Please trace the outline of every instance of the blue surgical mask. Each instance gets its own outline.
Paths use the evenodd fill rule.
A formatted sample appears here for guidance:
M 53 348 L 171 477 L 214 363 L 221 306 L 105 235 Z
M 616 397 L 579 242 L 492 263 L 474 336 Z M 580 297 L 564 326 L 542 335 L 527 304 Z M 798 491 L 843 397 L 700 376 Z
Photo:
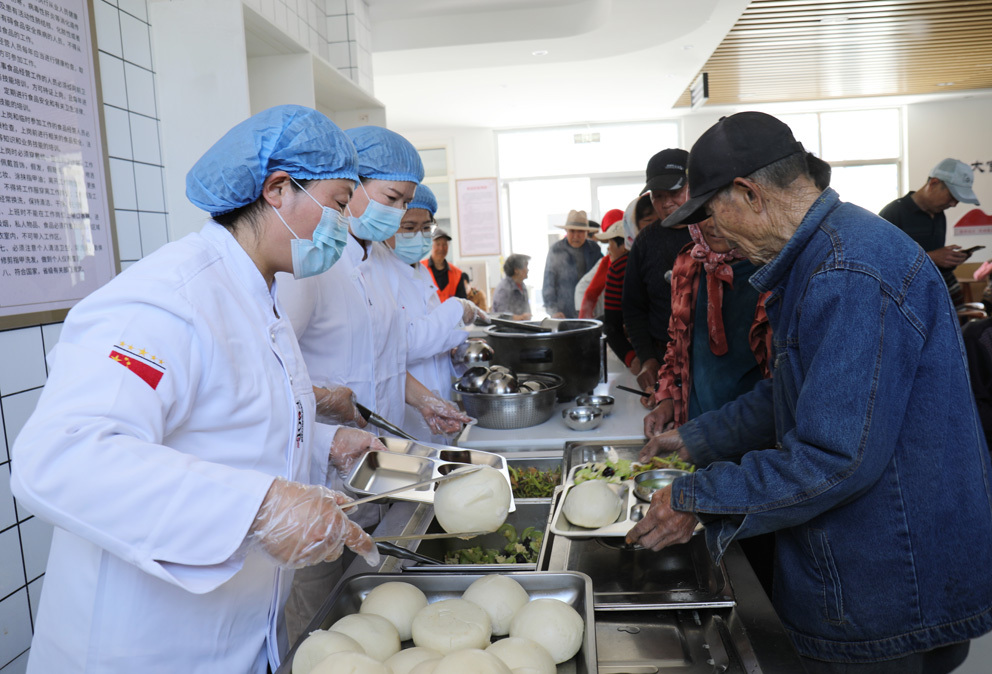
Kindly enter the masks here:
M 301 239 L 289 226 L 277 209 L 273 208 L 279 218 L 294 237 L 291 243 L 293 274 L 297 280 L 320 274 L 328 270 L 340 257 L 347 243 L 347 228 L 344 223 L 342 213 L 331 208 L 322 205 L 300 185 L 300 189 L 321 206 L 322 212 L 320 220 L 314 231 L 312 240 Z
M 364 185 L 359 183 L 368 200 L 365 210 L 359 217 L 351 216 L 350 220 L 352 231 L 357 238 L 370 241 L 384 241 L 395 235 L 399 228 L 405 210 L 384 205 L 372 199 L 365 190 Z
M 395 247 L 394 252 L 402 261 L 408 264 L 415 264 L 425 257 L 431 249 L 432 242 L 430 232 L 418 233 L 408 237 L 401 235 L 404 233 L 397 233 L 395 241 Z

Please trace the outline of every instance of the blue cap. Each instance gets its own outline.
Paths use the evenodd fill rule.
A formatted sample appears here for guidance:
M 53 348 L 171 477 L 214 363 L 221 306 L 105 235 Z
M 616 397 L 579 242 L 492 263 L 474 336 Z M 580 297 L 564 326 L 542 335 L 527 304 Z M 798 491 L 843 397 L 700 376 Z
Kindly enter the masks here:
M 423 180 L 425 171 L 418 152 L 410 142 L 400 135 L 383 127 L 373 126 L 364 126 L 346 130 L 345 133 L 352 142 L 358 154 L 359 162 L 358 175 L 364 179 L 403 181 L 419 183 Z
M 260 197 L 265 179 L 275 171 L 281 170 L 298 179 L 339 179 L 358 180 L 358 159 L 354 148 L 345 133 L 322 113 L 304 106 L 294 105 L 280 105 L 261 112 L 236 125 L 204 153 L 188 173 L 186 179 L 186 196 L 193 204 L 215 217 L 252 203 Z
M 432 216 L 436 214 L 438 206 L 436 197 L 430 188 L 423 184 L 418 184 L 413 198 L 407 208 L 410 209 L 423 209 L 429 211 Z

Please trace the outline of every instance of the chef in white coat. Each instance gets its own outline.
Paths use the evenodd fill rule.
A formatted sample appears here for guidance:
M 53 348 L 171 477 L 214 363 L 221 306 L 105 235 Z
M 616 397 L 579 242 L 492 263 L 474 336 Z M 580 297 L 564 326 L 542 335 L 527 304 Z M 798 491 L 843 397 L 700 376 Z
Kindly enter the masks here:
M 349 139 L 322 113 L 300 106 L 278 106 L 239 123 L 204 154 L 187 176 L 187 197 L 212 215 L 201 231 L 162 247 L 80 302 L 67 314 L 59 343 L 49 357 L 50 376 L 35 411 L 14 444 L 11 485 L 20 505 L 56 526 L 27 669 L 32 674 L 144 672 L 263 673 L 277 668 L 288 645 L 280 619 L 293 568 L 337 558 L 345 546 L 377 562 L 374 543 L 340 508 L 349 499 L 322 486 L 328 471 L 346 470 L 362 452 L 382 444 L 363 430 L 316 425 L 314 393 L 292 327 L 278 306 L 274 276 L 280 270 L 307 277 L 325 271 L 338 258 L 345 235 L 340 219 L 357 181 L 357 159 Z
M 407 374 L 407 333 L 397 309 L 397 287 L 395 279 L 382 271 L 394 254 L 380 242 L 394 235 L 425 171 L 416 149 L 399 134 L 378 126 L 365 126 L 345 131 L 358 153 L 360 182 L 348 207 L 350 233 L 341 260 L 325 275 L 299 280 L 279 274 L 279 298 L 293 326 L 319 399 L 343 386 L 354 392 L 357 401 L 391 422 L 401 425 L 407 403 L 412 405 L 440 431 L 456 432 L 470 419 L 449 402 L 440 399 Z M 344 571 L 345 561 L 311 567 L 297 574 L 286 610 L 290 641 L 301 635 Z M 379 520 L 379 505 L 360 506 L 351 518 L 369 529 Z
M 432 275 L 420 262 L 431 250 L 433 229 L 436 224 L 435 217 L 438 206 L 436 197 L 427 185 L 420 184 L 401 221 L 400 228 L 396 235 L 385 242 L 394 254 L 386 271 L 397 279 L 397 305 L 407 329 L 407 367 L 410 374 L 437 395 L 450 400 L 452 380 L 454 373 L 450 351 L 466 341 L 468 336 L 465 326 L 472 325 L 477 318 L 488 323 L 487 315 L 468 299 L 452 297 L 441 303 Z M 408 406 L 403 428 L 419 439 L 428 442 L 448 444 L 448 437 L 434 432 L 414 408 Z

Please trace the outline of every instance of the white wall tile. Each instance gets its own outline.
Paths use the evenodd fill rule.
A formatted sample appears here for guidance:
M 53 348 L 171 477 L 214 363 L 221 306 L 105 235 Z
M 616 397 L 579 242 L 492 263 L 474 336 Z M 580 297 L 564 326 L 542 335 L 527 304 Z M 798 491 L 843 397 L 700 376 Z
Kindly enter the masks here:
M 108 3 L 108 4 L 113 6 L 116 7 L 118 6 L 118 0 L 103 0 L 103 1 Z
M 127 88 L 128 109 L 135 112 L 151 117 L 157 117 L 153 74 L 149 71 L 129 63 L 124 63 L 125 77 Z
M 118 4 L 120 9 L 146 22 L 148 21 L 148 16 L 147 11 L 146 0 L 118 0 Z
M 282 0 L 275 0 L 274 5 L 274 14 L 275 12 L 274 21 L 275 25 L 284 31 L 287 31 L 287 8 L 285 4 Z
M 330 64 L 330 52 L 328 43 L 322 40 L 318 47 L 318 52 L 321 57 Z
M 261 0 L 261 12 L 264 18 L 268 19 L 270 21 L 275 21 L 275 5 L 278 0 Z
M 166 210 L 164 197 L 162 169 L 157 166 L 135 163 L 134 168 L 138 210 L 163 212 Z M 143 253 L 147 254 L 149 252 L 146 248 Z
M 122 261 L 121 264 L 121 269 L 122 273 L 124 271 L 134 264 L 135 261 Z
M 41 577 L 28 584 L 28 592 L 30 608 L 32 617 L 36 622 L 38 613 L 38 608 L 44 584 L 44 577 Z
M 344 14 L 348 12 L 346 0 L 325 0 L 325 10 L 327 15 L 333 15 Z
M 328 46 L 328 60 L 330 64 L 339 70 L 343 70 L 351 67 L 349 42 L 331 42 Z
M 122 56 L 122 45 L 119 15 L 119 11 L 114 7 L 101 0 L 96 0 L 94 6 L 95 22 L 97 34 L 97 45 L 98 49 L 119 57 Z
M 137 210 L 137 205 L 133 166 L 132 162 L 124 160 L 109 159 L 113 199 L 112 206 L 119 209 Z
M 119 108 L 104 105 L 105 133 L 109 156 L 119 158 L 132 159 L 131 129 L 129 123 L 129 113 Z
M 2 674 L 26 674 L 27 670 L 28 653 L 24 653 L 6 666 L 2 668 Z
M 115 214 L 115 219 L 120 260 L 137 260 L 142 257 L 141 238 L 137 211 L 123 211 L 117 210 Z
M 58 342 L 61 334 L 63 323 L 55 323 L 42 326 L 43 344 L 47 356 Z
M 9 463 L 0 465 L 0 530 L 6 529 L 16 523 L 17 519 L 14 507 L 14 501 L 10 486 L 10 476 Z
M 146 23 L 126 13 L 120 13 L 121 34 L 124 60 L 150 70 L 152 66 L 149 27 Z
M 99 53 L 99 62 L 103 103 L 123 108 L 127 108 L 127 90 L 125 82 L 124 65 L 122 59 L 103 53 Z
M 19 433 L 35 408 L 42 389 L 38 388 L 33 390 L 4 397 L 2 401 L 5 431 L 8 448 L 13 447 L 16 438 Z M 18 510 L 19 519 L 23 519 L 22 511 Z
M 44 574 L 47 564 L 54 529 L 52 525 L 36 516 L 19 524 L 26 578 L 30 581 Z
M 160 147 L 158 122 L 151 118 L 131 113 L 130 118 L 131 138 L 134 160 L 142 162 L 157 164 L 162 164 Z
M 243 0 L 243 4 L 247 7 L 261 14 L 261 0 Z
M 13 592 L 18 588 L 26 584 L 23 567 L 21 560 L 21 550 L 17 527 L 13 527 L 0 534 L 0 596 L 5 596 Z M 5 661 L 11 659 L 16 655 L 19 651 L 9 654 Z M 5 639 L 0 639 L 0 653 L 2 653 L 2 644 Z M 26 592 L 24 596 L 25 610 L 27 607 Z M 0 603 L 0 612 L 2 612 L 3 603 Z
M 147 213 L 143 212 L 139 215 L 142 251 L 145 256 L 153 252 L 168 242 L 168 232 L 165 214 Z
M 46 377 L 44 361 L 44 352 L 41 340 L 41 330 L 37 327 L 25 328 L 0 332 L 0 353 L 6 356 L 0 360 L 0 394 L 7 395 L 44 385 Z
M 348 40 L 348 18 L 342 14 L 337 16 L 328 16 L 327 21 L 327 38 L 329 42 L 344 42 Z
M 26 590 L 23 589 L 0 602 L 0 633 L 3 637 L 0 641 L 0 662 L 8 662 L 19 656 L 30 647 L 31 637 L 31 625 L 29 615 L 29 607 Z M 6 667 L 3 674 L 7 674 Z

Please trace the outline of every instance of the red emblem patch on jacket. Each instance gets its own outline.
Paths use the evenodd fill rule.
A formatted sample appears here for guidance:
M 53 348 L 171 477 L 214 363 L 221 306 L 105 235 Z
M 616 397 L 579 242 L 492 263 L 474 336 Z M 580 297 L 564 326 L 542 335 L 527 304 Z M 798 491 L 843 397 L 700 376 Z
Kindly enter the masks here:
M 164 361 L 149 353 L 144 349 L 122 342 L 113 347 L 109 355 L 111 359 L 126 367 L 139 377 L 153 389 L 156 389 L 165 373 Z

